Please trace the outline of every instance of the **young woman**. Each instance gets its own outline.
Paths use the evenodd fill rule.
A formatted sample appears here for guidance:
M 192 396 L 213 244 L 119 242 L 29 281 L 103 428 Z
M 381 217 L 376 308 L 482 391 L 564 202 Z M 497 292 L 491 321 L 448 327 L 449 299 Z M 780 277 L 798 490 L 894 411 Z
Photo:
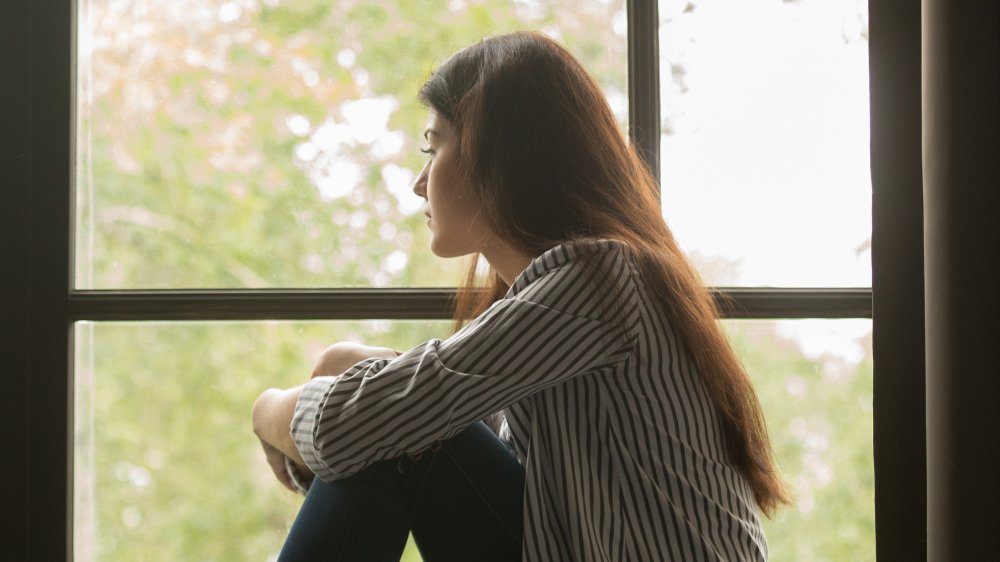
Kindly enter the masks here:
M 486 39 L 455 54 L 433 73 L 418 95 L 431 111 L 426 136 L 428 159 L 413 188 L 425 200 L 433 252 L 440 256 L 481 255 L 489 265 L 486 291 L 475 291 L 475 261 L 457 306 L 456 319 L 474 318 L 447 340 L 432 340 L 400 354 L 388 349 L 338 343 L 323 353 L 308 384 L 289 390 L 268 390 L 254 404 L 254 426 L 278 478 L 291 488 L 295 473 L 316 474 L 282 553 L 282 560 L 396 560 L 411 530 L 425 560 L 589 561 L 594 560 L 766 560 L 768 547 L 758 519 L 788 500 L 772 456 L 760 407 L 748 376 L 717 325 L 715 304 L 661 217 L 655 182 L 620 130 L 597 84 L 564 48 L 538 33 L 516 33 Z M 501 411 L 498 436 L 481 421 Z

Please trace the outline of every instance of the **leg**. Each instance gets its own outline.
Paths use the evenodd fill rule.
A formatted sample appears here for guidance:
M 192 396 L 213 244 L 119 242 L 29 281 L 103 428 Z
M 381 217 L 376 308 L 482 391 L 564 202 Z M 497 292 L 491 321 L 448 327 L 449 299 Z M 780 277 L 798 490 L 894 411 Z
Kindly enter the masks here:
M 411 529 L 425 562 L 521 560 L 522 506 L 524 471 L 504 444 L 483 423 L 476 423 L 456 436 L 413 458 L 406 456 L 373 464 L 357 474 L 329 483 L 315 480 L 295 521 L 279 558 L 280 562 L 320 560 L 398 562 L 408 533 Z
M 395 460 L 374 463 L 357 474 L 329 483 L 314 479 L 279 556 L 279 562 L 346 561 L 398 562 L 410 529 L 409 506 L 405 500 Z
M 522 555 L 524 470 L 503 442 L 482 423 L 476 423 L 451 439 L 441 443 L 441 449 L 429 456 L 426 452 L 416 464 L 414 472 L 420 479 L 419 484 L 413 488 L 413 533 L 415 541 L 425 562 L 478 561 L 520 561 Z

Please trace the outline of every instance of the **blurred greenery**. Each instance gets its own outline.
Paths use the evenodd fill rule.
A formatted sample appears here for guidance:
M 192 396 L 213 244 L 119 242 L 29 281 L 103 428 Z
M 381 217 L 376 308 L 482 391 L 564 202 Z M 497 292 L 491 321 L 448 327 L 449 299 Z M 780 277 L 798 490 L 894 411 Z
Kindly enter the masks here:
M 409 185 L 422 164 L 418 148 L 427 114 L 415 95 L 433 67 L 449 54 L 490 34 L 526 28 L 548 30 L 576 51 L 609 92 L 620 97 L 626 92 L 625 38 L 606 23 L 624 10 L 624 2 L 484 2 L 275 0 L 139 2 L 131 0 L 92 0 L 85 2 L 80 19 L 77 288 L 412 286 L 454 285 L 460 264 L 431 257 L 418 200 Z
M 859 561 L 875 559 L 874 499 L 871 322 L 864 320 L 724 321 L 730 339 L 753 379 L 766 415 L 768 428 L 779 466 L 792 491 L 794 505 L 778 512 L 774 519 L 764 521 L 773 561 Z M 828 348 L 816 356 L 804 353 L 799 339 L 818 339 Z
M 164 561 L 169 560 L 269 560 L 276 556 L 302 499 L 277 485 L 248 423 L 250 406 L 261 390 L 269 386 L 291 387 L 306 379 L 313 359 L 330 341 L 371 341 L 402 350 L 431 337 L 445 337 L 449 322 L 366 322 L 142 323 L 84 323 L 77 325 L 75 472 L 76 489 L 75 536 L 76 560 Z
M 624 125 L 625 50 L 623 1 L 574 1 L 234 0 L 84 0 L 80 3 L 77 194 L 77 288 L 89 289 L 229 287 L 448 286 L 458 281 L 459 263 L 434 258 L 409 183 L 422 160 L 417 150 L 427 112 L 414 100 L 417 88 L 442 58 L 486 35 L 519 28 L 542 29 L 563 41 L 599 79 Z M 448 332 L 448 322 L 370 322 L 138 323 L 82 323 L 76 326 L 75 539 L 76 560 L 272 560 L 301 501 L 274 483 L 249 427 L 249 407 L 262 388 L 300 384 L 319 350 L 335 340 L 356 340 L 403 349 Z M 861 560 L 874 558 L 870 352 L 850 363 L 834 355 L 807 356 L 779 323 L 727 322 L 726 326 L 758 385 L 780 461 L 798 501 L 767 525 L 774 560 Z M 696 257 L 707 271 L 733 267 L 710 256 Z M 403 560 L 420 560 L 411 545 Z

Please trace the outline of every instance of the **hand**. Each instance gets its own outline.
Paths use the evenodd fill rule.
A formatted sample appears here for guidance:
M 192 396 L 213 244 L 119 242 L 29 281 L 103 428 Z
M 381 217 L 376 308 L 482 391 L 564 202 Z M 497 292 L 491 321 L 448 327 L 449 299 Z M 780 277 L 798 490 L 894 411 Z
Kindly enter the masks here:
M 252 429 L 265 447 L 265 455 L 269 452 L 269 446 L 290 459 L 297 465 L 305 464 L 290 434 L 290 427 L 294 414 L 296 403 L 303 387 L 299 386 L 287 390 L 273 389 L 265 390 L 256 400 L 252 409 Z
M 301 480 L 310 480 L 313 474 L 304 464 L 289 433 L 288 428 L 300 387 L 288 390 L 270 389 L 263 392 L 254 403 L 252 414 L 253 429 L 264 452 L 266 461 L 279 482 L 291 491 L 298 491 L 289 470 L 290 464 Z M 291 463 L 285 463 L 289 459 Z
M 380 358 L 393 359 L 401 353 L 389 348 L 367 346 L 351 342 L 340 342 L 327 347 L 320 355 L 316 362 L 311 374 L 311 378 L 319 376 L 335 376 L 341 374 L 360 361 L 371 358 Z
M 276 448 L 266 442 L 260 438 L 260 443 L 263 449 L 267 462 L 275 476 L 281 484 L 291 491 L 296 492 L 297 489 L 292 482 L 291 478 L 286 469 L 285 460 L 285 455 Z

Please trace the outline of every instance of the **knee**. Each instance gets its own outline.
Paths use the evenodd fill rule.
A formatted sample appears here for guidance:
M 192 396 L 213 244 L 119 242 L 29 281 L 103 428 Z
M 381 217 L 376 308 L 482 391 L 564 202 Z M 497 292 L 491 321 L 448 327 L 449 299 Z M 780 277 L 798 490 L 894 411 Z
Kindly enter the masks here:
M 352 342 L 338 342 L 325 349 L 317 359 L 310 377 L 339 375 L 360 361 L 370 358 L 394 358 L 399 354 L 388 348 L 366 346 Z

